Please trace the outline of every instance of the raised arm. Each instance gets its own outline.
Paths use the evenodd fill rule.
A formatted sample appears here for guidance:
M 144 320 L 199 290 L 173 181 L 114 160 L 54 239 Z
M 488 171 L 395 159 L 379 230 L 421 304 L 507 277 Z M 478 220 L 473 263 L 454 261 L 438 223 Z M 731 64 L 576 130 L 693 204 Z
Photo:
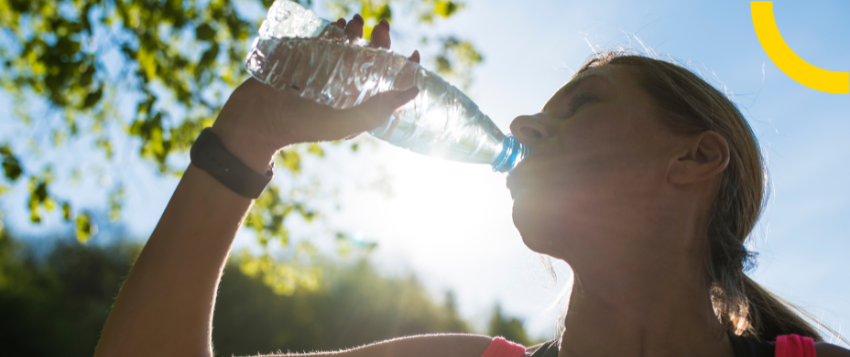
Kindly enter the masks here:
M 212 355 L 210 344 L 212 313 L 216 288 L 234 236 L 252 201 L 229 190 L 204 171 L 190 165 L 180 182 L 154 231 L 123 285 L 111 312 L 96 350 L 95 356 L 127 356 L 178 355 L 189 356 Z
M 275 357 L 291 356 L 306 357 L 430 357 L 481 357 L 491 342 L 491 338 L 484 335 L 453 333 L 449 334 L 431 334 L 407 336 L 374 343 L 354 348 L 338 351 L 313 352 L 304 354 L 271 354 L 262 356 Z
M 212 356 L 211 326 L 217 286 L 235 235 L 253 201 L 230 190 L 202 169 L 190 165 L 183 176 L 157 225 L 125 281 L 112 308 L 96 350 L 95 356 Z M 250 78 L 233 92 L 213 126 L 213 132 L 219 136 L 227 150 L 256 172 L 264 173 L 277 150 L 290 144 L 341 139 L 381 126 L 395 109 L 403 105 L 418 93 L 416 89 L 378 94 L 362 105 L 347 110 L 337 110 L 311 102 L 287 91 L 275 90 Z M 374 30 L 389 43 L 389 24 L 383 23 Z M 362 32 L 362 19 L 356 16 L 345 29 Z

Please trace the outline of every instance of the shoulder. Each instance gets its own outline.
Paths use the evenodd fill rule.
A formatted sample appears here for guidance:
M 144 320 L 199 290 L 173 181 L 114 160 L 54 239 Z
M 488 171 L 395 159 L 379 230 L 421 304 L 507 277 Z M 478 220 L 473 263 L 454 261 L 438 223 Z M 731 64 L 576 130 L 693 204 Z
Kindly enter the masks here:
M 850 350 L 828 343 L 824 342 L 815 342 L 815 348 L 817 357 L 850 357 Z

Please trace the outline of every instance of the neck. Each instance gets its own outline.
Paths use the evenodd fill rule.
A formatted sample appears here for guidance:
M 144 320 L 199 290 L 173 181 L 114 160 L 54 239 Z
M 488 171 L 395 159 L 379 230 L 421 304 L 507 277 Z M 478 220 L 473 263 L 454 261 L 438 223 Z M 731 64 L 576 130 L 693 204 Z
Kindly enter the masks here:
M 709 295 L 709 290 L 704 281 L 691 272 L 700 271 L 682 266 L 677 269 L 637 268 L 633 266 L 627 269 L 597 267 L 575 273 L 568 313 L 565 319 L 565 330 L 562 336 L 559 357 L 636 356 L 704 356 L 708 357 L 733 356 L 731 345 L 723 327 L 714 315 Z

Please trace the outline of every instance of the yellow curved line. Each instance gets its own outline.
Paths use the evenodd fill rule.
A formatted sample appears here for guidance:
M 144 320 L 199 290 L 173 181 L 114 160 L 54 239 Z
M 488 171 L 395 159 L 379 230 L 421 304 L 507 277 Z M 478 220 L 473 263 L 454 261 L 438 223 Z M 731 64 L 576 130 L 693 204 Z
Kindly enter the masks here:
M 796 81 L 810 88 L 828 93 L 845 94 L 850 93 L 850 72 L 838 72 L 825 70 L 810 64 L 797 55 L 793 51 L 782 38 L 775 21 L 773 10 L 772 1 L 751 1 L 751 11 L 756 34 L 762 46 L 769 57 L 783 72 Z

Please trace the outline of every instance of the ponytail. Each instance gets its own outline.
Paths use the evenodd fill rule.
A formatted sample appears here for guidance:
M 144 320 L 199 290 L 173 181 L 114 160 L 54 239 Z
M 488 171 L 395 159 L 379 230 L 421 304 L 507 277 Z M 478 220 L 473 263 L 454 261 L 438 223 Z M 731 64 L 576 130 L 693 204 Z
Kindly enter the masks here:
M 823 338 L 813 325 L 803 319 L 800 315 L 804 316 L 808 319 L 816 322 L 818 326 L 845 343 L 849 342 L 841 337 L 838 332 L 816 320 L 816 318 L 801 308 L 785 300 L 769 291 L 748 277 L 745 277 L 745 291 L 750 301 L 750 310 L 755 319 L 755 325 L 753 331 L 758 337 L 765 340 L 774 341 L 778 335 L 795 334 L 812 338 L 816 342 L 824 342 Z
M 811 338 L 817 342 L 822 342 L 823 338 L 817 330 L 799 315 L 803 315 L 811 320 L 815 320 L 810 314 L 769 291 L 744 274 L 744 293 L 749 301 L 748 322 L 749 327 L 747 332 L 763 340 L 774 341 L 778 335 L 795 334 Z M 823 324 L 817 323 L 822 327 L 834 332 Z

